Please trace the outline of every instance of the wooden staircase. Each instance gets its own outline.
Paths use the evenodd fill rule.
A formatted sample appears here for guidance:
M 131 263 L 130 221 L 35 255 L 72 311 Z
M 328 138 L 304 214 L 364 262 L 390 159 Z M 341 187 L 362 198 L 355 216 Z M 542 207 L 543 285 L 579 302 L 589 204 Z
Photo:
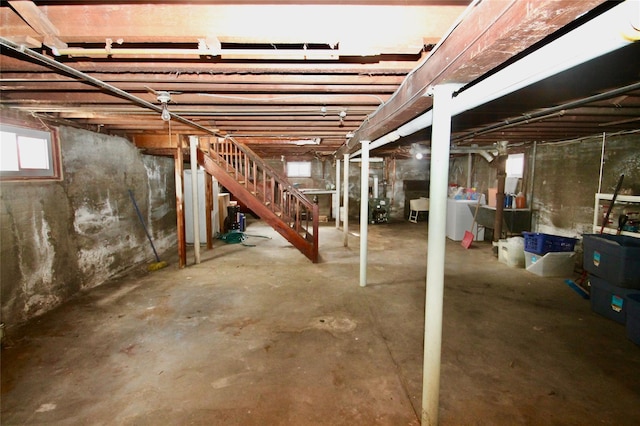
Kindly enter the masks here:
M 212 175 L 239 200 L 267 223 L 314 263 L 318 263 L 318 205 L 313 203 L 301 192 L 290 184 L 286 178 L 277 172 L 246 146 L 230 138 L 200 137 L 198 153 L 198 162 L 208 173 Z

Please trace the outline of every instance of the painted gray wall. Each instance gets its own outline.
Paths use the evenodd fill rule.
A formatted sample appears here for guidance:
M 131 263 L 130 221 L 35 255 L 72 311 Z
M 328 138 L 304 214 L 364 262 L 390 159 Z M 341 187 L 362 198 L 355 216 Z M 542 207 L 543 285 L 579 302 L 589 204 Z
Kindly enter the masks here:
M 128 189 L 132 189 L 159 252 L 163 252 L 176 245 L 175 183 L 172 159 L 141 155 L 133 145 L 125 139 L 67 127 L 59 127 L 63 174 L 63 180 L 54 182 L 4 182 L 0 185 L 1 249 L 0 258 L 2 263 L 0 284 L 2 321 L 9 326 L 20 323 L 50 310 L 83 289 L 94 287 L 140 263 L 155 261 L 151 248 L 129 197 Z

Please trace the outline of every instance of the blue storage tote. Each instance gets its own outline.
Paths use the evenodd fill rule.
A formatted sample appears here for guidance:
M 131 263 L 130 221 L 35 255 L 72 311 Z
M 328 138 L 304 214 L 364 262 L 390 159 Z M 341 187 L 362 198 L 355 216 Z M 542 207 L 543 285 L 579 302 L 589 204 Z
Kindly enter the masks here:
M 604 279 L 613 285 L 628 288 L 640 289 L 640 239 L 627 236 L 604 234 L 585 234 L 583 242 L 584 253 L 583 260 L 583 268 L 591 274 Z
M 627 308 L 627 315 L 626 332 L 627 338 L 637 345 L 640 345 L 640 293 L 636 293 L 628 295 L 627 300 L 628 305 Z
M 576 238 L 558 236 L 549 234 L 540 233 L 522 232 L 525 239 L 525 244 L 524 249 L 526 252 L 543 255 L 549 252 L 570 252 L 574 251 L 574 247 L 577 240 Z
M 590 292 L 590 302 L 592 311 L 597 313 L 622 324 L 626 323 L 628 307 L 628 303 L 627 299 L 630 294 L 636 294 L 640 295 L 640 291 L 621 287 L 615 286 L 603 279 L 589 274 L 589 281 L 591 285 Z

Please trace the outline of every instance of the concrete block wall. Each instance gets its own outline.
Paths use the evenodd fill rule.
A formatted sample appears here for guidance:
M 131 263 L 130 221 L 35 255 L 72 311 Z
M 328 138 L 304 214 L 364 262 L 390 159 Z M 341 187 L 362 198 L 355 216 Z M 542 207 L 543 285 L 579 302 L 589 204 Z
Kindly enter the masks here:
M 40 182 L 4 182 L 0 183 L 1 275 L 0 287 L 2 321 L 9 326 L 23 322 L 50 310 L 84 289 L 94 287 L 141 263 L 155 261 L 151 248 L 129 197 L 128 189 L 132 189 L 159 253 L 176 246 L 175 184 L 173 159 L 143 155 L 126 139 L 91 132 L 68 127 L 59 127 L 63 175 L 62 181 Z

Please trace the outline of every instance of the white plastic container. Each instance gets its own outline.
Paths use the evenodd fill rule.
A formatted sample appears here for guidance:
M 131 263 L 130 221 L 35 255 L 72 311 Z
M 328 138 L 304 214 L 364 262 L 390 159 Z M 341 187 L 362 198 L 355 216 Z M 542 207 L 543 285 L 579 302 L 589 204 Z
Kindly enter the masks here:
M 544 255 L 540 255 L 535 253 L 525 252 L 525 262 L 526 270 L 537 275 L 545 277 L 572 277 L 575 266 L 576 252 L 550 252 Z
M 525 268 L 524 239 L 523 237 L 513 237 L 506 239 L 498 240 L 498 257 L 499 261 L 511 267 Z

